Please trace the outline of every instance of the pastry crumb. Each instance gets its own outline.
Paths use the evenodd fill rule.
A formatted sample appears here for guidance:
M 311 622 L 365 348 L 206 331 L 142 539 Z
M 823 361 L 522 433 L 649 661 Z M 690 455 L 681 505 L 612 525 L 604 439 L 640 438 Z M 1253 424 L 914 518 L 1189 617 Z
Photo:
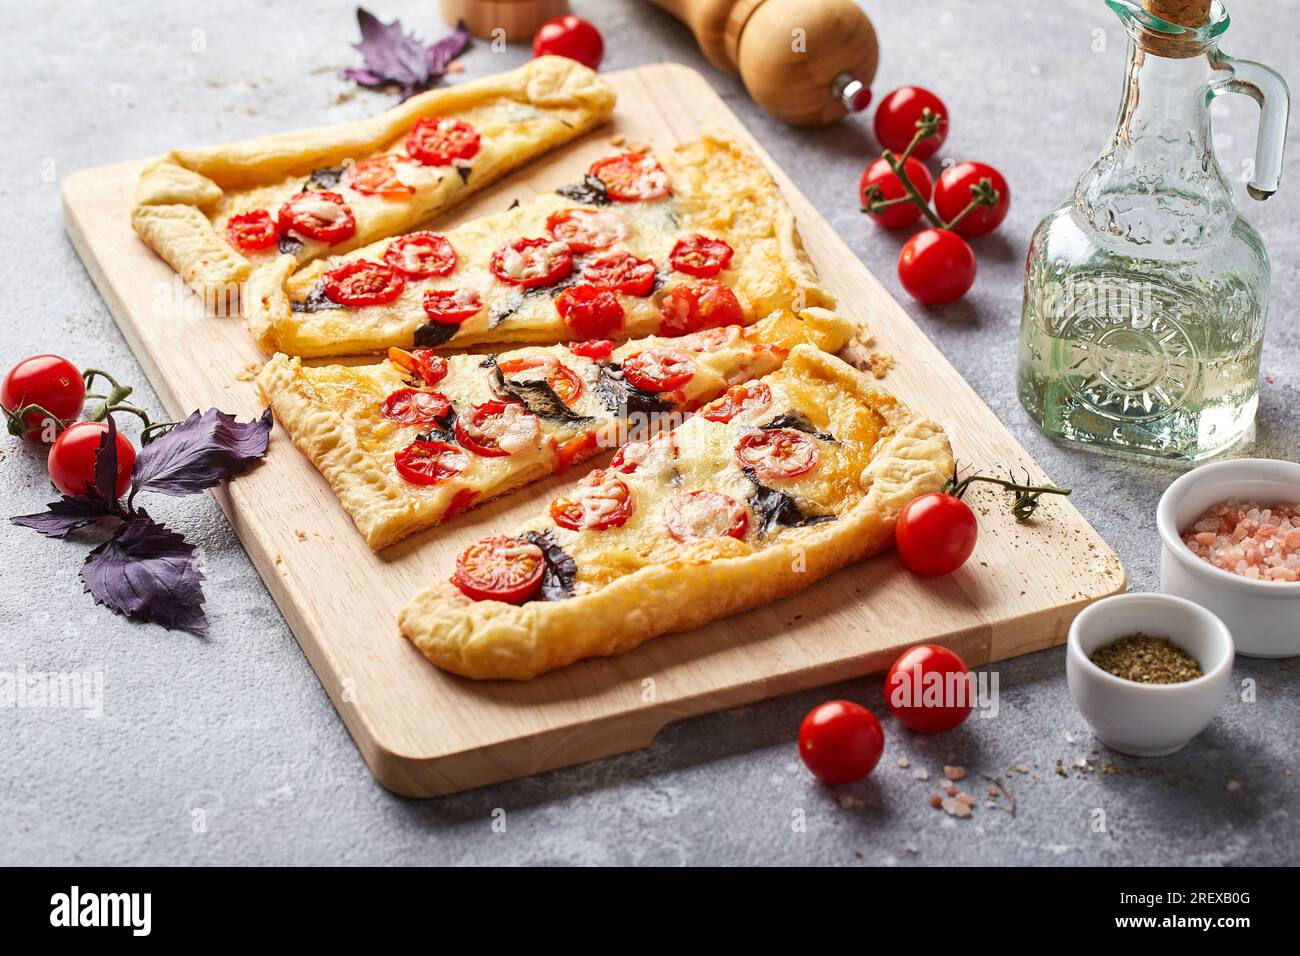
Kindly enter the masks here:
M 294 532 L 299 541 L 306 541 L 308 537 L 307 533 L 303 530 L 296 528 Z
M 894 358 L 888 354 L 876 352 L 872 352 L 869 357 L 868 366 L 867 370 L 871 372 L 875 379 L 880 380 L 884 379 L 895 364 Z
M 254 380 L 261 367 L 260 363 L 249 363 L 242 368 L 236 375 L 236 380 L 244 382 L 249 382 Z
M 623 146 L 626 141 L 625 135 L 617 134 L 609 138 L 609 142 L 612 146 L 619 147 Z

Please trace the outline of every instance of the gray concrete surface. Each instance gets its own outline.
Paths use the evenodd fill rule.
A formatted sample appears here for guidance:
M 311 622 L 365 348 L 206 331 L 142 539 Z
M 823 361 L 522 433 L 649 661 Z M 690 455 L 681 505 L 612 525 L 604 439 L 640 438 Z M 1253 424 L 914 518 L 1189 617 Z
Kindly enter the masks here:
M 75 576 L 83 549 L 0 524 L 0 670 L 102 672 L 103 717 L 90 720 L 70 710 L 5 708 L 0 718 L 0 863 L 910 864 L 1251 864 L 1300 862 L 1299 776 L 1300 675 L 1295 662 L 1238 661 L 1235 678 L 1256 682 L 1255 702 L 1230 699 L 1207 732 L 1178 756 L 1147 763 L 1110 755 L 1096 743 L 1068 697 L 1060 648 L 1000 664 L 1001 713 L 938 739 L 917 739 L 887 718 L 887 754 L 872 778 L 833 793 L 817 785 L 800 765 L 792 742 L 802 714 L 827 696 L 851 696 L 879 709 L 880 681 L 867 680 L 671 725 L 648 750 L 441 800 L 398 799 L 375 783 L 220 511 L 208 496 L 159 502 L 158 514 L 204 547 L 212 634 L 206 641 L 125 622 L 92 605 Z M 356 32 L 350 3 L 97 3 L 7 4 L 4 26 L 8 81 L 0 89 L 0 127 L 8 159 L 0 166 L 0 287 L 5 290 L 0 366 L 45 349 L 118 371 L 153 402 L 145 381 L 61 229 L 58 179 L 80 167 L 368 114 L 391 102 L 338 79 Z M 938 90 L 955 116 L 945 155 L 994 162 L 1011 180 L 1015 204 L 1002 231 L 979 243 L 980 281 L 964 303 L 930 313 L 903 299 L 911 314 L 1055 478 L 1076 488 L 1075 503 L 1121 555 L 1135 590 L 1158 588 L 1154 506 L 1175 470 L 1061 450 L 1041 438 L 1014 400 L 1013 375 L 1024 249 L 1036 220 L 1063 197 L 1110 133 L 1124 67 L 1121 29 L 1100 0 L 1043 3 L 873 0 L 884 55 L 876 95 L 910 81 Z M 809 134 L 783 127 L 756 110 L 736 81 L 708 68 L 683 27 L 639 0 L 576 3 L 605 32 L 608 69 L 672 59 L 700 69 L 858 254 L 893 290 L 897 239 L 867 225 L 856 209 L 855 181 L 876 147 L 863 119 Z M 1271 249 L 1276 274 L 1255 456 L 1296 458 L 1300 442 L 1300 339 L 1293 308 L 1300 291 L 1300 152 L 1292 148 L 1282 192 L 1265 206 L 1240 198 Z M 1226 49 L 1298 75 L 1300 2 L 1235 0 Z M 977 806 L 972 819 L 954 820 L 926 805 L 933 788 L 895 765 L 900 756 L 937 777 L 945 760 L 965 765 L 981 798 L 989 776 L 1023 763 L 1031 772 L 1009 774 L 1017 814 Z M 1 443 L 4 514 L 31 512 L 50 498 L 42 459 L 15 441 Z M 1223 166 L 1237 175 L 1253 150 L 1254 105 L 1235 96 L 1215 103 L 1216 141 Z M 372 0 L 373 9 L 433 35 L 441 31 L 433 0 Z M 498 54 L 479 43 L 464 60 L 471 78 L 515 65 L 529 55 L 522 46 Z

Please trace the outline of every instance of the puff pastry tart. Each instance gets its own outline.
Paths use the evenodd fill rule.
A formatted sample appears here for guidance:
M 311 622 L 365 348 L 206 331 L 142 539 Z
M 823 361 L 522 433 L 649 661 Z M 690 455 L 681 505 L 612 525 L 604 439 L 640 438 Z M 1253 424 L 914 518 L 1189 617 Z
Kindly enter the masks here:
M 201 291 L 227 292 L 247 278 L 255 265 L 285 254 L 291 263 L 345 251 L 413 228 L 494 180 L 609 119 L 616 95 L 593 71 L 569 59 L 547 55 L 513 71 L 418 95 L 384 113 L 361 121 L 227 145 L 173 151 L 146 169 L 138 185 L 132 220 L 135 231 L 187 281 Z
M 722 135 L 708 135 L 661 156 L 625 151 L 596 160 L 579 183 L 444 232 L 417 232 L 303 266 L 288 255 L 256 271 L 243 309 L 262 348 L 302 356 L 357 354 L 397 347 L 463 346 L 684 334 L 708 327 L 750 323 L 779 308 L 833 307 L 834 301 L 820 286 L 800 243 L 790 211 L 769 174 L 749 150 Z
M 898 513 L 911 498 L 940 488 L 953 467 L 948 440 L 938 425 L 917 415 L 844 362 L 804 344 L 794 348 L 781 369 L 706 406 L 681 426 L 639 447 L 627 445 L 606 469 L 591 472 L 550 503 L 545 513 L 512 534 L 487 537 L 461 552 L 447 582 L 419 593 L 399 614 L 399 628 L 434 665 L 467 677 L 525 679 L 584 658 L 622 653 L 659 634 L 684 630 L 795 592 L 832 571 L 890 546 Z
M 794 344 L 809 343 L 838 350 L 853 331 L 845 319 L 814 308 L 797 317 L 778 312 L 750 327 L 728 326 L 670 339 L 646 338 L 621 344 L 598 339 L 568 346 L 528 347 L 500 354 L 439 356 L 428 350 L 392 350 L 389 361 L 369 366 L 305 367 L 299 359 L 278 354 L 258 373 L 257 384 L 296 444 L 324 474 L 371 548 L 379 549 L 474 506 L 635 437 L 662 431 L 724 392 L 738 402 L 754 402 L 744 388 L 727 388 L 778 368 Z

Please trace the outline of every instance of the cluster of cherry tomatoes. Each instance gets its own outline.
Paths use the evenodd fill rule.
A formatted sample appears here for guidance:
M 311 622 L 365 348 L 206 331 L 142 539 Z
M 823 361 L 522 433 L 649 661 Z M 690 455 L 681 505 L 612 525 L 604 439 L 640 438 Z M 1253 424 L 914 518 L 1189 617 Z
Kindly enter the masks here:
M 863 172 L 858 189 L 862 210 L 884 228 L 899 229 L 914 225 L 924 216 L 931 226 L 911 237 L 902 248 L 898 262 L 899 279 L 906 291 L 925 305 L 943 305 L 961 298 L 973 285 L 977 269 L 975 256 L 966 239 L 992 232 L 1006 217 L 1010 203 L 1010 190 L 1004 177 L 993 167 L 979 162 L 961 162 L 945 167 L 935 183 L 923 161 L 936 153 L 948 135 L 948 112 L 941 100 L 927 89 L 909 86 L 892 91 L 881 102 L 875 115 L 875 134 L 885 152 Z

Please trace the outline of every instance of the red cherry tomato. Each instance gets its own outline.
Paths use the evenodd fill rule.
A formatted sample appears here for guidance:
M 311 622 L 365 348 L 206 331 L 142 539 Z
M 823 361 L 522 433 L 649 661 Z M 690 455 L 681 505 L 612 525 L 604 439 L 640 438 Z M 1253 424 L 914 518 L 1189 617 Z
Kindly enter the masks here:
M 554 284 L 571 274 L 573 265 L 572 252 L 566 244 L 554 239 L 537 238 L 517 240 L 499 247 L 493 252 L 490 261 L 490 270 L 500 281 L 525 288 L 532 288 Z
M 675 495 L 665 503 L 662 514 L 665 525 L 670 535 L 679 542 L 688 543 L 698 540 L 723 536 L 744 539 L 748 524 L 748 513 L 745 505 L 730 496 L 710 490 L 696 490 Z
M 864 172 L 860 181 L 859 194 L 861 206 L 876 223 L 889 230 L 913 225 L 922 215 L 920 208 L 913 202 L 901 203 L 887 208 L 879 214 L 867 212 L 872 192 L 879 190 L 877 198 L 887 200 L 900 199 L 907 195 L 905 188 L 886 160 L 882 158 L 872 163 Z M 904 166 L 908 178 L 925 200 L 929 201 L 933 187 L 929 172 L 918 160 L 909 157 Z
M 50 479 L 63 495 L 83 495 L 93 488 L 96 455 L 103 437 L 109 431 L 105 422 L 79 422 L 72 425 L 60 434 L 51 447 L 47 463 Z M 116 496 L 120 497 L 127 492 L 136 455 L 135 449 L 129 439 L 118 430 L 116 437 L 117 466 L 116 471 Z
M 536 446 L 541 431 L 538 418 L 517 402 L 494 400 L 474 406 L 468 415 L 459 416 L 455 426 L 456 438 L 463 447 L 482 457 L 505 457 Z
M 743 310 L 734 292 L 729 288 L 716 280 L 706 279 L 695 283 L 676 286 L 665 295 L 661 305 L 661 323 L 660 334 L 667 336 L 684 335 L 707 328 L 743 324 Z
M 884 735 L 878 719 L 868 710 L 855 703 L 844 700 L 834 700 L 819 705 L 804 718 L 799 730 L 799 752 L 804 763 L 817 778 L 828 785 L 837 786 L 852 783 L 870 774 L 877 764 L 883 751 Z
M 469 458 L 462 449 L 444 442 L 417 440 L 394 454 L 395 468 L 405 480 L 418 485 L 432 485 L 440 483 L 463 472 L 469 466 Z
M 478 314 L 484 307 L 479 293 L 472 289 L 456 289 L 454 290 L 426 290 L 421 304 L 427 316 L 433 322 L 444 324 L 458 324 Z
M 573 15 L 564 15 L 545 22 L 538 30 L 533 41 L 533 57 L 548 55 L 563 56 L 576 61 L 593 70 L 598 68 L 603 56 L 603 40 L 597 28 L 588 21 Z
M 876 138 L 881 147 L 900 155 L 907 147 L 917 132 L 916 124 L 926 109 L 943 117 L 939 130 L 939 135 L 921 140 L 911 155 L 923 160 L 933 155 L 945 141 L 949 129 L 947 109 L 935 94 L 920 87 L 906 86 L 891 92 L 882 100 L 877 108 L 874 125 Z
M 444 236 L 428 231 L 420 231 L 398 237 L 389 244 L 384 253 L 384 261 L 410 280 L 449 275 L 456 268 L 457 256 L 449 241 Z
M 244 251 L 255 251 L 267 249 L 275 245 L 278 239 L 279 232 L 274 220 L 266 209 L 258 209 L 232 216 L 227 223 L 226 232 L 228 241 L 236 247 Z
M 801 432 L 791 429 L 777 428 L 748 433 L 741 438 L 736 447 L 736 457 L 741 466 L 751 468 L 760 479 L 788 479 L 808 473 L 818 464 L 819 451 L 815 442 Z
M 589 530 L 600 531 L 626 524 L 635 511 L 635 498 L 629 486 L 621 479 L 602 470 L 595 470 L 579 481 L 571 495 L 563 495 L 553 500 L 550 506 L 550 515 L 557 525 L 575 531 Z
M 946 493 L 930 493 L 914 499 L 903 508 L 896 523 L 896 543 L 901 560 L 908 569 L 923 576 L 937 576 L 950 573 L 964 564 L 974 549 L 978 535 L 978 526 L 974 513 L 964 501 Z
M 522 604 L 536 592 L 541 583 L 545 569 L 545 560 L 541 548 L 526 541 L 501 534 L 483 539 L 469 546 L 457 558 L 452 583 L 473 600 L 495 600 L 517 605 Z
M 421 383 L 428 386 L 438 385 L 445 377 L 450 369 L 446 360 L 429 349 L 417 349 L 408 351 L 391 346 L 388 351 L 388 359 L 392 362 L 418 378 Z
M 599 447 L 599 436 L 594 432 L 584 432 L 565 441 L 554 444 L 556 459 L 554 467 L 554 473 L 558 474 L 567 470 L 577 459 L 587 457 Z
M 746 384 L 731 386 L 723 396 L 701 410 L 700 415 L 707 420 L 723 423 L 729 422 L 739 414 L 761 412 L 772 405 L 772 395 L 769 387 L 760 381 Z
M 574 208 L 554 212 L 547 219 L 547 231 L 556 239 L 568 245 L 574 253 L 584 253 L 606 248 L 624 239 L 628 232 L 628 226 L 621 218 L 609 212 L 580 208 Z
M 603 183 L 610 198 L 620 202 L 647 201 L 664 197 L 670 193 L 670 181 L 667 173 L 653 156 L 642 153 L 622 153 L 598 160 L 588 169 L 588 174 L 594 176 Z
M 652 292 L 656 276 L 656 268 L 652 260 L 638 258 L 624 251 L 617 251 L 601 257 L 586 266 L 581 274 L 592 284 L 624 293 L 631 296 L 644 297 Z
M 886 705 L 898 720 L 914 732 L 929 734 L 941 733 L 959 726 L 970 714 L 972 697 L 968 668 L 959 656 L 949 649 L 935 645 L 924 644 L 910 648 L 898 658 L 888 672 L 884 687 Z
M 334 302 L 351 307 L 362 307 L 387 303 L 396 299 L 403 290 L 405 282 L 401 274 L 389 265 L 365 260 L 354 260 L 340 267 L 325 273 L 322 279 L 326 296 Z
M 670 253 L 670 264 L 677 271 L 697 277 L 708 278 L 716 276 L 729 265 L 734 253 L 732 247 L 723 241 L 709 238 L 698 234 L 692 234 L 678 240 Z
M 393 392 L 385 398 L 380 407 L 381 414 L 390 420 L 406 425 L 428 426 L 438 424 L 445 420 L 448 413 L 451 409 L 451 404 L 445 395 L 437 392 L 429 392 L 406 388 Z
M 899 279 L 906 291 L 921 303 L 934 306 L 949 304 L 965 295 L 975 281 L 977 266 L 974 254 L 964 239 L 955 233 L 941 229 L 927 229 L 911 237 L 902 248 L 898 262 Z
M 991 165 L 975 162 L 961 162 L 946 169 L 941 173 L 934 195 L 935 212 L 946 222 L 950 222 L 968 206 L 972 199 L 972 189 L 986 178 L 999 195 L 995 206 L 977 206 L 951 230 L 963 236 L 972 237 L 987 234 L 999 226 L 1008 213 L 1011 199 L 1010 189 L 1003 175 Z
M 652 348 L 631 355 L 622 362 L 622 369 L 625 380 L 635 387 L 644 391 L 655 392 L 671 391 L 688 383 L 695 376 L 696 366 L 694 361 L 689 355 L 672 349 Z
M 549 386 L 566 405 L 571 405 L 584 391 L 584 380 L 574 371 L 550 356 L 546 358 L 525 358 L 513 359 L 502 362 L 498 366 L 503 376 L 509 377 L 513 381 L 526 380 L 531 377 L 545 380 Z
M 398 174 L 399 164 L 399 157 L 391 154 L 384 154 L 355 162 L 348 166 L 343 178 L 345 185 L 364 195 L 376 195 L 388 198 L 400 198 L 414 194 L 416 188 L 401 181 Z
M 44 415 L 35 411 L 27 412 L 23 421 L 11 424 L 11 434 L 23 433 L 31 439 L 53 441 L 55 432 L 65 427 L 78 417 L 84 406 L 86 391 L 82 374 L 71 362 L 57 355 L 43 354 L 22 359 L 8 372 L 0 386 L 0 406 L 10 415 L 27 406 L 38 405 L 55 418 L 48 427 Z
M 575 355 L 587 358 L 593 361 L 605 361 L 611 357 L 615 342 L 605 339 L 570 343 L 568 348 Z
M 555 300 L 555 308 L 565 323 L 575 334 L 586 337 L 600 338 L 618 331 L 623 327 L 625 312 L 616 295 L 611 289 L 591 284 L 582 284 L 563 290 Z
M 461 120 L 445 117 L 428 117 L 418 121 L 407 136 L 406 148 L 409 155 L 420 164 L 428 166 L 444 166 L 452 164 L 454 160 L 468 160 L 478 153 L 480 145 L 480 136 L 473 126 Z
M 281 206 L 278 216 L 279 230 L 282 234 L 291 230 L 310 239 L 333 245 L 354 236 L 356 228 L 356 220 L 350 208 L 339 194 L 325 191 L 308 191 L 295 194 Z

